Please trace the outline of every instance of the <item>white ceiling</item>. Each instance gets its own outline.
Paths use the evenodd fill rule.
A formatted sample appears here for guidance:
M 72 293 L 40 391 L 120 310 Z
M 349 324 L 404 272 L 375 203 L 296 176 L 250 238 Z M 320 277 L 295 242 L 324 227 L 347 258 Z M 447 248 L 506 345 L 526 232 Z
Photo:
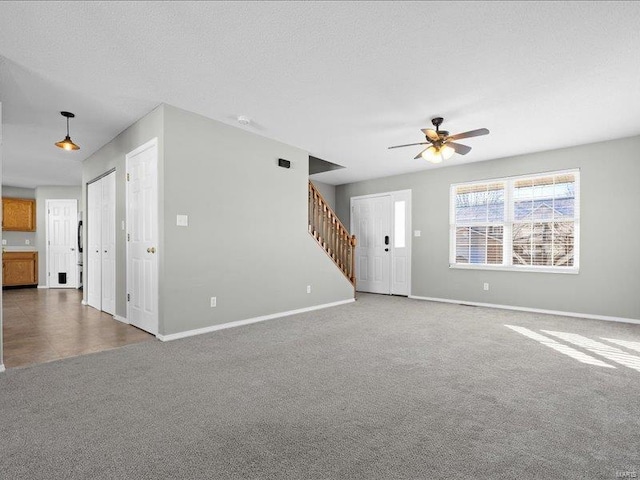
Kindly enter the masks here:
M 444 128 L 454 133 L 486 126 L 492 134 L 464 141 L 474 149 L 465 157 L 454 155 L 447 166 L 640 134 L 640 2 L 71 2 L 4 2 L 0 2 L 0 96 L 4 112 L 4 185 L 23 186 L 80 184 L 80 162 L 162 101 L 303 148 L 315 156 L 348 167 L 318 175 L 317 180 L 336 184 L 438 167 L 413 159 L 420 147 L 387 151 L 389 145 L 422 141 L 420 128 L 429 127 L 432 116 L 445 116 Z M 78 116 L 71 121 L 71 138 L 83 148 L 77 152 L 63 152 L 52 145 L 66 134 L 60 110 L 70 110 Z M 235 121 L 240 114 L 254 121 L 244 128 Z

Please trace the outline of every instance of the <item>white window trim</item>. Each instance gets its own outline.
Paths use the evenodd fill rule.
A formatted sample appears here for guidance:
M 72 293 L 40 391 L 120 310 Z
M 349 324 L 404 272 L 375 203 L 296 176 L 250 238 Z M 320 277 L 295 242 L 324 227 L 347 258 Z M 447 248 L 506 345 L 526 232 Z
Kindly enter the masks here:
M 523 272 L 574 274 L 579 274 L 580 245 L 580 168 L 562 170 L 488 179 L 451 184 L 449 196 L 450 216 L 449 269 L 474 270 L 487 270 Z M 570 267 L 512 265 L 512 228 L 514 223 L 513 200 L 513 184 L 518 180 L 560 175 L 572 173 L 575 177 L 575 197 L 576 201 L 574 207 L 574 265 Z M 505 183 L 505 188 L 504 192 L 505 212 L 502 223 L 480 222 L 473 226 L 494 226 L 499 225 L 503 226 L 503 264 L 499 265 L 493 264 L 463 264 L 455 262 L 456 254 L 455 193 L 457 188 L 461 186 L 480 185 L 489 183 Z

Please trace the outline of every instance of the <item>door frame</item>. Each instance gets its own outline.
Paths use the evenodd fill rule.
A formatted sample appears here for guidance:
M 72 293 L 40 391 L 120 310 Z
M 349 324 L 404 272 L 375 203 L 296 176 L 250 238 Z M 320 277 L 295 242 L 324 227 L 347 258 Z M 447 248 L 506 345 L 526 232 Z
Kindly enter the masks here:
M 412 197 L 412 189 L 406 189 L 404 190 L 398 190 L 350 197 L 349 215 L 350 221 L 350 231 L 354 232 L 354 227 L 353 206 L 354 200 L 360 200 L 385 196 L 390 196 L 391 200 L 391 238 L 393 243 L 394 238 L 395 222 L 395 203 L 396 199 L 400 200 L 400 197 L 407 202 L 405 214 L 405 233 L 408 263 L 407 261 L 407 273 L 408 297 L 412 295 L 412 285 L 411 281 L 412 275 Z M 395 248 L 391 248 L 390 263 L 390 273 L 389 277 L 391 295 L 400 295 L 393 292 L 393 271 L 395 256 Z
M 129 192 L 130 184 L 126 177 L 129 171 L 130 159 L 146 150 L 155 147 L 156 151 L 156 207 L 157 240 L 158 247 L 156 271 L 156 282 L 155 286 L 156 292 L 156 308 L 157 316 L 154 331 L 148 332 L 158 337 L 160 336 L 160 298 L 159 291 L 160 271 L 162 248 L 160 241 L 161 218 L 160 213 L 160 195 L 159 182 L 160 178 L 159 151 L 159 145 L 158 138 L 154 137 L 125 155 L 125 263 L 125 298 L 127 322 L 131 324 L 130 319 L 130 303 L 127 297 L 129 295 L 131 278 L 130 277 L 131 272 L 130 263 L 131 259 L 130 246 L 128 239 L 130 228 L 129 208 L 130 194 Z
M 49 215 L 50 209 L 49 207 L 50 201 L 74 201 L 76 204 L 76 216 L 74 228 L 74 232 L 77 230 L 78 222 L 79 203 L 77 199 L 64 198 L 62 199 L 45 199 L 46 218 L 45 225 L 45 264 L 47 276 L 46 283 L 46 288 L 52 288 L 50 285 L 50 242 Z M 77 244 L 74 248 L 76 260 L 73 266 L 76 270 L 76 282 L 74 287 L 54 287 L 57 288 L 73 288 L 78 289 L 80 284 L 79 271 L 79 264 L 78 266 L 80 252 L 78 250 Z M 74 234 L 73 238 L 76 238 Z

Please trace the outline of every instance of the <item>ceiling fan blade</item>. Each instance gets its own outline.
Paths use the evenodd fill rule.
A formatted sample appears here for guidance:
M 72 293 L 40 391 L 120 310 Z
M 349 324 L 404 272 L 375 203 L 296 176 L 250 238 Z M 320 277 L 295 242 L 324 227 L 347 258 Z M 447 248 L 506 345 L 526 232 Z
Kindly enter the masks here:
M 403 147 L 419 145 L 428 144 L 431 142 L 419 142 L 417 143 L 408 144 L 393 146 L 387 148 L 390 149 L 399 148 Z
M 447 137 L 447 140 L 456 140 L 466 138 L 479 136 L 486 135 L 490 133 L 488 129 L 484 128 L 479 129 L 466 132 L 453 135 Z
M 439 136 L 435 130 L 431 129 L 421 129 L 421 130 L 429 139 L 434 140 L 434 141 L 439 139 Z
M 465 155 L 470 152 L 472 148 L 468 146 L 461 144 L 453 142 L 447 141 L 445 145 L 447 145 L 453 148 L 458 154 Z
M 421 158 L 422 154 L 423 153 L 429 148 L 431 147 L 428 147 L 423 150 L 415 157 L 413 158 L 416 159 Z

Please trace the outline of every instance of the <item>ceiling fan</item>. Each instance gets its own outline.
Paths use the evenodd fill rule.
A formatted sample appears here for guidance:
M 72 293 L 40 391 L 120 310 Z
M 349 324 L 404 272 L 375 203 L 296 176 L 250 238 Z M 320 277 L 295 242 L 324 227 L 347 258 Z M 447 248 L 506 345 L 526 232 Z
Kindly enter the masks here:
M 387 147 L 391 149 L 419 145 L 430 145 L 413 158 L 417 159 L 421 157 L 433 163 L 439 163 L 450 158 L 455 153 L 463 155 L 467 154 L 471 149 L 471 147 L 453 142 L 456 140 L 485 135 L 489 134 L 489 129 L 483 128 L 469 131 L 449 136 L 449 132 L 444 130 L 438 130 L 443 121 L 443 117 L 437 117 L 432 119 L 432 123 L 436 128 L 435 130 L 431 129 L 422 129 L 421 131 L 425 134 L 426 142 L 421 142 Z

